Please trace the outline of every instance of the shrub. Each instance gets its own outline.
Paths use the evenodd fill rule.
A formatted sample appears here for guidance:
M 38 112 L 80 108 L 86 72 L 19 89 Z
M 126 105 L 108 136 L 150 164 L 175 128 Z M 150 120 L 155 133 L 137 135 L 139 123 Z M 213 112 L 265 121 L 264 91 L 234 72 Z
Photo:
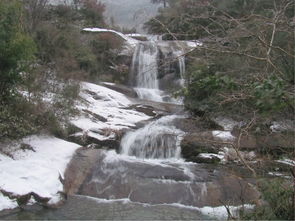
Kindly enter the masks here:
M 263 198 L 266 202 L 264 205 L 256 206 L 254 210 L 250 212 L 243 214 L 242 219 L 267 220 L 294 220 L 294 206 L 293 202 L 294 192 L 293 186 L 291 182 L 277 178 L 273 180 L 269 181 L 270 180 L 264 180 L 259 183 L 260 191 L 262 192 Z
M 27 70 L 30 64 L 34 57 L 35 47 L 33 40 L 26 34 L 21 23 L 23 15 L 22 6 L 20 2 L 15 0 L 1 0 L 0 3 L 0 67 L 0 102 L 4 100 L 8 101 L 8 97 L 12 95 L 15 88 L 21 80 L 21 73 Z

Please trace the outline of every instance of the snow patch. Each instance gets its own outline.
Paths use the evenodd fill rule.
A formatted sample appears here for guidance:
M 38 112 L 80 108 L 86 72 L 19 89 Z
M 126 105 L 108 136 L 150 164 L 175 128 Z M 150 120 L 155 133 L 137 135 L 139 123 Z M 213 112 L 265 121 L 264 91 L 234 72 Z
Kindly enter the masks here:
M 281 160 L 277 160 L 277 162 L 289 165 L 294 166 L 295 166 L 295 160 L 288 159 L 285 159 Z
M 273 176 L 282 177 L 288 179 L 292 177 L 290 176 L 286 176 L 285 174 L 277 172 L 268 172 L 269 175 Z
M 212 135 L 217 138 L 219 138 L 224 141 L 232 141 L 236 138 L 231 134 L 232 133 L 228 131 L 224 131 L 214 130 L 216 131 L 212 131 Z
M 207 153 L 200 153 L 198 156 L 203 158 L 207 158 L 212 159 L 210 158 L 216 157 L 220 159 L 221 160 L 225 159 L 224 158 L 224 154 L 219 153 L 221 154 Z
M 295 131 L 295 122 L 290 120 L 286 120 L 284 121 L 274 121 L 270 127 L 270 128 L 272 131 L 273 132 L 279 132 L 291 130 L 289 131 Z
M 83 31 L 90 32 L 108 32 L 113 33 L 117 35 L 122 38 L 125 42 L 124 48 L 121 53 L 122 54 L 128 54 L 132 53 L 139 41 L 120 32 L 113 30 L 109 29 L 95 28 L 84 28 Z
M 17 200 L 12 200 L 5 196 L 1 193 L 0 194 L 0 211 L 4 210 L 5 209 L 13 209 L 17 207 L 18 207 L 18 205 L 16 201 Z
M 228 214 L 227 210 L 224 206 L 214 207 L 206 207 L 208 206 L 197 209 L 202 213 L 202 214 L 207 215 L 211 217 L 217 218 L 219 220 L 225 220 L 228 218 Z M 242 206 L 230 206 L 228 207 L 232 215 L 236 217 L 237 215 L 238 217 L 238 211 L 243 208 L 247 210 L 255 208 L 253 207 L 255 206 L 250 204 L 246 204 Z
M 84 28 L 83 31 L 92 32 L 110 32 L 115 34 L 119 36 L 125 40 L 131 45 L 135 45 L 139 42 L 138 41 L 132 38 L 127 36 L 120 32 L 113 30 L 109 29 L 95 28 Z
M 0 188 L 8 192 L 13 193 L 16 195 L 24 195 L 33 192 L 42 197 L 47 198 L 51 198 L 55 196 L 58 191 L 63 191 L 63 186 L 59 179 L 60 175 L 62 177 L 65 171 L 67 165 L 79 145 L 72 143 L 50 136 L 30 136 L 22 140 L 22 142 L 31 146 L 32 146 L 35 152 L 27 150 L 26 151 L 20 150 L 13 153 L 14 159 L 1 157 L 0 166 Z M 0 208 L 4 207 L 3 197 L 1 197 Z
M 242 123 L 232 120 L 234 119 L 223 117 L 218 117 L 214 119 L 213 119 L 216 123 L 222 127 L 226 131 L 231 131 L 233 130 L 235 126 L 239 125 Z
M 77 127 L 84 131 L 73 135 L 76 136 L 86 135 L 102 141 L 108 139 L 114 138 L 115 132 L 122 129 L 135 127 L 137 122 L 149 119 L 151 117 L 139 112 L 129 109 L 129 106 L 133 104 L 124 94 L 118 92 L 102 86 L 84 82 L 81 82 L 81 88 L 80 97 L 85 100 L 88 104 L 82 103 L 77 106 L 77 107 L 81 112 L 86 114 L 85 110 L 88 112 L 106 119 L 106 121 L 101 121 L 98 119 L 94 119 L 88 116 L 80 116 L 75 118 L 71 120 L 71 123 Z

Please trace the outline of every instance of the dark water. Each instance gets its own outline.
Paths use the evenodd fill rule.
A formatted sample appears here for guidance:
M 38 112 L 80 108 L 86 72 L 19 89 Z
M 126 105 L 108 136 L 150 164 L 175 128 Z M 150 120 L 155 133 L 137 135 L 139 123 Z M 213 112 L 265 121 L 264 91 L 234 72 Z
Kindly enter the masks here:
M 60 209 L 44 209 L 40 207 L 34 209 L 32 208 L 27 210 L 4 216 L 0 215 L 0 219 L 9 220 L 34 220 L 38 219 L 47 220 L 119 220 L 202 220 L 210 218 L 202 215 L 197 211 L 193 209 L 189 209 L 166 205 L 154 205 L 134 203 L 126 200 L 112 201 L 105 201 L 77 195 L 69 197 L 66 203 Z

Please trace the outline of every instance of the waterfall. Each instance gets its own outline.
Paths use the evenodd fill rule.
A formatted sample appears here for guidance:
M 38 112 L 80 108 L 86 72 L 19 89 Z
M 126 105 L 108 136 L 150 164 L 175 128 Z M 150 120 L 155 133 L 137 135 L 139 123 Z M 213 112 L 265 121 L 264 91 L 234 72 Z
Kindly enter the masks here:
M 135 80 L 136 82 L 136 86 L 135 90 L 140 98 L 145 99 L 162 102 L 161 90 L 159 90 L 158 73 L 158 56 L 159 52 L 158 47 L 155 42 L 151 41 L 149 42 L 139 43 L 137 46 L 133 57 L 131 70 L 134 76 L 136 76 Z
M 158 159 L 176 158 L 180 158 L 180 141 L 184 133 L 173 126 L 173 120 L 180 116 L 173 115 L 169 116 L 166 116 L 159 119 L 148 124 L 144 127 L 135 131 L 130 132 L 126 134 L 123 138 L 121 142 L 121 154 L 125 155 L 134 156 L 139 158 Z
M 132 84 L 136 87 L 134 88 L 138 95 L 140 99 L 150 100 L 160 102 L 169 102 L 175 103 L 175 99 L 171 98 L 163 89 L 168 86 L 170 88 L 178 88 L 184 86 L 185 62 L 184 50 L 174 43 L 167 43 L 163 44 L 160 40 L 151 40 L 150 41 L 138 43 L 133 56 L 132 60 L 131 73 L 133 77 Z M 158 63 L 161 56 L 162 56 L 163 64 L 159 67 Z M 163 79 L 160 85 L 159 78 L 161 79 L 166 75 L 171 77 Z
M 184 86 L 185 60 L 183 54 L 183 50 L 175 47 L 160 47 L 157 41 L 139 42 L 133 55 L 132 65 L 131 70 L 135 80 L 135 90 L 140 98 L 148 100 L 157 101 L 161 102 L 166 101 L 178 104 L 182 102 L 174 99 L 159 89 L 159 79 L 158 81 L 159 70 L 158 63 L 160 52 L 164 58 L 163 73 L 162 77 L 166 74 L 173 74 L 173 75 L 180 86 Z M 143 159 L 176 159 L 180 158 L 180 141 L 184 132 L 175 128 L 173 124 L 174 119 L 180 116 L 173 115 L 171 116 L 166 116 L 154 121 L 135 131 L 128 132 L 121 140 L 121 154 L 135 157 Z
M 178 60 L 179 73 L 180 77 L 179 81 L 181 86 L 183 87 L 184 86 L 185 72 L 185 60 L 184 51 L 182 50 L 177 50 L 179 51 L 175 51 L 174 54 L 175 55 L 177 60 Z

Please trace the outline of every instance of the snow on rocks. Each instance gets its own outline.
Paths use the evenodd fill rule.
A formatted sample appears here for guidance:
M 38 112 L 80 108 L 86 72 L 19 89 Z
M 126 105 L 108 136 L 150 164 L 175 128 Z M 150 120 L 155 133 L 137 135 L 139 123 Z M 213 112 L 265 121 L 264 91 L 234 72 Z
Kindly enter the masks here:
M 223 128 L 223 130 L 227 131 L 231 131 L 233 130 L 235 126 L 240 126 L 244 123 L 243 122 L 239 122 L 235 121 L 232 119 L 227 117 L 223 117 L 219 116 L 219 117 L 212 119 L 212 120 Z
M 140 112 L 133 110 L 129 108 L 133 103 L 123 94 L 105 87 L 91 83 L 81 82 L 81 91 L 80 96 L 85 102 L 78 105 L 77 107 L 85 116 L 80 116 L 72 120 L 71 123 L 82 130 L 82 132 L 79 132 L 73 135 L 76 136 L 83 136 L 83 134 L 99 140 L 101 141 L 115 138 L 115 132 L 124 129 L 135 127 L 137 122 L 143 121 L 148 119 L 151 117 Z M 92 118 L 88 116 L 92 114 Z
M 214 130 L 216 131 L 212 131 L 213 138 L 214 137 L 221 139 L 223 141 L 231 141 L 235 140 L 235 137 L 231 134 L 232 133 L 228 131 L 224 131 Z
M 132 54 L 135 48 L 138 43 L 138 40 L 137 40 L 122 33 L 114 30 L 109 29 L 95 28 L 84 28 L 83 31 L 88 32 L 95 32 L 100 33 L 105 32 L 112 33 L 122 38 L 125 42 L 124 48 L 121 54 L 130 54 L 130 51 Z
M 12 153 L 13 159 L 11 158 L 0 155 L 0 190 L 4 193 L 8 193 L 12 198 L 27 195 L 37 196 L 43 199 L 45 198 L 49 200 L 49 204 L 59 202 L 59 191 L 63 191 L 63 185 L 60 179 L 64 173 L 67 165 L 79 145 L 72 143 L 50 136 L 41 135 L 43 136 L 31 136 L 23 139 L 22 143 L 29 145 L 34 149 L 30 150 L 25 150 L 19 149 Z M 9 209 L 17 207 L 17 203 L 16 202 L 1 194 L 0 197 L 0 210 L 5 209 Z
M 293 131 L 294 133 L 295 129 L 295 122 L 291 120 L 285 120 L 283 121 L 274 121 L 270 127 L 270 128 L 272 131 L 273 132 L 278 132 L 289 131 Z
M 12 209 L 17 207 L 18 206 L 16 200 L 12 200 L 5 196 L 1 193 L 0 194 L 0 211 L 6 209 Z
M 284 158 L 286 159 L 278 160 L 276 161 L 283 164 L 285 164 L 295 167 L 295 160 L 288 159 Z
M 218 220 L 225 220 L 229 218 L 229 214 L 227 210 L 229 210 L 231 215 L 235 216 L 233 217 L 238 217 L 239 215 L 239 210 L 243 209 L 245 210 L 249 210 L 254 209 L 254 205 L 248 204 L 244 204 L 246 205 L 236 206 L 228 206 L 228 208 L 224 207 L 226 206 L 212 207 L 207 207 L 209 206 L 203 207 L 198 209 L 202 214 L 207 215 L 210 217 L 215 218 Z

